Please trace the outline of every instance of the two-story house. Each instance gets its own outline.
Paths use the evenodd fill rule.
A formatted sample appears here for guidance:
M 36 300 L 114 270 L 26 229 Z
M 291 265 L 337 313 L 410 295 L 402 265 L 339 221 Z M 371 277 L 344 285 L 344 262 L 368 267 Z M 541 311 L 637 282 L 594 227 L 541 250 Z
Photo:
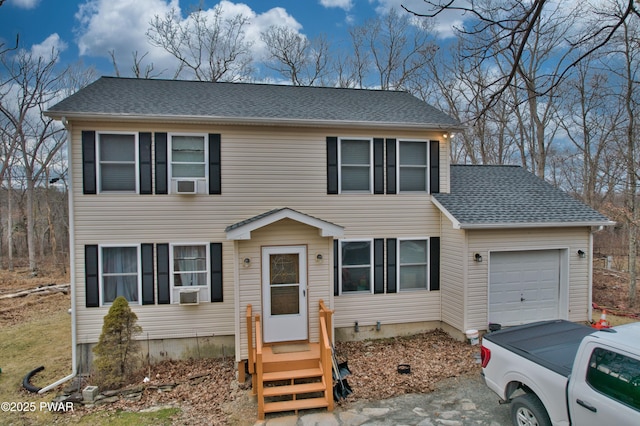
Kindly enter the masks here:
M 457 121 L 406 92 L 252 84 L 110 78 L 101 78 L 51 108 L 45 114 L 63 122 L 69 132 L 68 156 L 71 179 L 70 219 L 74 368 L 86 368 L 111 302 L 119 295 L 127 298 L 143 329 L 144 348 L 152 359 L 219 353 L 234 354 L 242 371 L 258 340 L 268 346 L 282 342 L 321 342 L 319 301 L 335 312 L 329 333 L 342 340 L 408 334 L 440 326 L 461 337 L 467 329 L 486 330 L 490 322 L 508 325 L 553 318 L 583 321 L 590 319 L 592 231 L 610 220 L 517 166 L 450 166 L 450 137 L 463 129 Z M 257 331 L 246 319 L 248 304 L 261 318 Z

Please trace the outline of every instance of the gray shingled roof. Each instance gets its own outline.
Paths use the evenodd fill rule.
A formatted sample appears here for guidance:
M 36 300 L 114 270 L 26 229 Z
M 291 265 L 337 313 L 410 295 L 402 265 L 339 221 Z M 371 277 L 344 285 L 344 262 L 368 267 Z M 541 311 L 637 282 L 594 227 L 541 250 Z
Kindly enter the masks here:
M 451 165 L 451 189 L 449 194 L 442 193 L 433 195 L 435 204 L 462 229 L 485 228 L 548 226 L 556 227 L 565 226 L 596 226 L 614 224 L 608 218 L 538 177 L 518 166 L 497 166 Z
M 458 121 L 406 92 L 374 90 L 236 83 L 218 83 L 190 81 L 102 77 L 49 109 L 46 114 L 58 119 L 64 117 L 113 118 L 186 119 L 257 122 L 336 122 L 402 126 L 453 130 L 462 127 Z

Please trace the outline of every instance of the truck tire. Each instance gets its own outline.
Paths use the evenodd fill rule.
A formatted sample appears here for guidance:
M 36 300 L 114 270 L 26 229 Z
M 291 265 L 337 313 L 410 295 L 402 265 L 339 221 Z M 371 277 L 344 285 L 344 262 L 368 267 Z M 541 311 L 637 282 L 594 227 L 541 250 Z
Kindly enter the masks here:
M 515 426 L 551 426 L 551 422 L 544 406 L 538 397 L 532 393 L 526 393 L 513 399 L 510 410 L 512 423 Z

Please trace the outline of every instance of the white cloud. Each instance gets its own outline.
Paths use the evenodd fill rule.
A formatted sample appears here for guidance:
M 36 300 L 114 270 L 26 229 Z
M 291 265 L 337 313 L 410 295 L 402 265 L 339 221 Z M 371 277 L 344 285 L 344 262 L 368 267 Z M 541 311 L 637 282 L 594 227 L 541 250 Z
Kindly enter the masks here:
M 412 12 L 423 14 L 433 13 L 433 9 L 428 6 L 423 0 L 368 0 L 372 3 L 377 3 L 376 12 L 380 14 L 388 13 L 391 9 L 395 9 L 400 13 L 408 13 L 400 6 L 403 6 Z M 428 18 L 433 26 L 433 30 L 439 37 L 444 38 L 453 36 L 454 32 L 454 27 L 461 27 L 464 19 L 461 12 L 453 10 L 446 10 L 434 18 Z M 469 2 L 459 2 L 461 6 Z
M 64 42 L 56 32 L 45 39 L 42 43 L 33 45 L 31 48 L 31 54 L 35 57 L 41 57 L 47 59 L 58 54 L 63 51 L 67 49 L 67 43 Z
M 107 57 L 110 50 L 115 50 L 117 60 L 123 64 L 130 64 L 132 51 L 137 51 L 139 57 L 149 51 L 146 60 L 154 63 L 154 70 L 174 69 L 175 65 L 172 57 L 162 49 L 149 44 L 146 35 L 150 22 L 155 15 L 163 16 L 173 9 L 186 20 L 177 0 L 100 0 L 88 0 L 75 15 L 80 24 L 77 40 L 80 54 Z M 260 33 L 272 25 L 286 26 L 299 31 L 302 27 L 284 8 L 276 7 L 258 15 L 246 4 L 222 0 L 219 4 L 222 9 L 222 18 L 232 18 L 239 14 L 249 19 L 249 24 L 245 29 L 246 41 L 252 42 L 254 54 L 259 56 L 264 50 L 264 46 L 260 39 Z M 206 14 L 213 14 L 214 5 L 209 9 L 202 11 Z
M 9 0 L 9 4 L 11 4 L 19 8 L 28 9 L 32 9 L 36 7 L 40 1 L 41 0 Z
M 80 27 L 77 31 L 78 36 L 77 41 L 80 55 L 101 56 L 108 56 L 108 51 L 115 50 L 117 59 L 126 58 L 127 62 L 131 57 L 132 52 L 136 51 L 141 55 L 149 51 L 148 59 L 152 61 L 161 60 L 167 56 L 162 52 L 149 44 L 145 35 L 151 21 L 155 15 L 164 15 L 173 8 L 179 11 L 179 0 L 173 0 L 169 2 L 162 0 L 90 0 L 80 6 L 75 18 L 80 22 Z
M 329 8 L 340 8 L 345 10 L 346 11 L 350 11 L 353 6 L 353 1 L 351 0 L 319 0 L 320 4 L 324 7 Z

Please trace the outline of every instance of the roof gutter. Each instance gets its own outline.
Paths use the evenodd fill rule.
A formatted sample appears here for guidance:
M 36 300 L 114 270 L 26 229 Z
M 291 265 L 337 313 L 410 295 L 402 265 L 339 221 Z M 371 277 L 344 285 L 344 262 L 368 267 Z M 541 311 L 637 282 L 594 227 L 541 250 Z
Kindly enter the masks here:
M 139 121 L 168 123 L 172 122 L 181 123 L 194 123 L 230 125 L 277 126 L 302 127 L 363 128 L 388 128 L 414 130 L 436 130 L 446 132 L 462 131 L 467 128 L 459 124 L 446 125 L 434 123 L 381 122 L 363 121 L 318 119 L 283 119 L 267 117 L 238 117 L 204 116 L 160 115 L 118 114 L 106 114 L 96 113 L 84 114 L 69 112 L 45 111 L 43 115 L 58 120 L 65 118 L 69 120 L 117 121 L 127 121 L 131 122 Z
M 69 252 L 70 266 L 70 290 L 71 306 L 70 310 L 71 320 L 71 336 L 72 340 L 71 344 L 72 356 L 72 372 L 67 376 L 55 382 L 40 389 L 37 393 L 42 394 L 76 377 L 77 373 L 77 318 L 75 306 L 76 295 L 75 274 L 76 270 L 75 263 L 75 248 L 74 250 L 75 234 L 73 200 L 72 182 L 73 182 L 71 159 L 72 159 L 71 140 L 71 136 L 72 130 L 67 118 L 63 116 L 61 120 L 67 132 L 67 157 L 69 162 L 68 166 L 69 188 L 68 195 L 69 213 L 69 234 L 70 248 Z
M 587 221 L 565 222 L 481 222 L 467 223 L 461 222 L 434 197 L 430 197 L 433 203 L 452 223 L 453 229 L 477 230 L 488 229 L 512 229 L 535 228 L 546 228 L 589 227 L 599 227 L 600 230 L 605 226 L 612 226 L 617 223 L 614 221 Z
M 616 222 L 610 221 L 580 221 L 578 222 L 519 222 L 475 223 L 459 223 L 460 227 L 455 229 L 501 229 L 508 228 L 512 229 L 517 228 L 550 228 L 585 227 L 596 227 L 611 226 L 616 224 Z

